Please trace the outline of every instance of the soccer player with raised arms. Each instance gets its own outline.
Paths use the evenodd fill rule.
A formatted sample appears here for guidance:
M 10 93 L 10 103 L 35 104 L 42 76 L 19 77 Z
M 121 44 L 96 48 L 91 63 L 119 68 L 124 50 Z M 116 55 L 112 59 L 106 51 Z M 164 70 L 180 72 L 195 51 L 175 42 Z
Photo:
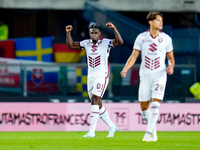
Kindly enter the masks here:
M 89 97 L 91 101 L 91 111 L 90 124 L 90 128 L 89 132 L 85 135 L 82 137 L 95 137 L 95 131 L 97 122 L 99 117 L 109 126 L 109 133 L 107 137 L 113 137 L 115 132 L 118 130 L 118 127 L 113 123 L 109 117 L 108 113 L 104 106 L 102 104 L 102 98 L 103 96 L 109 81 L 109 66 L 108 59 L 111 47 L 116 47 L 122 44 L 123 44 L 123 40 L 116 27 L 110 22 L 106 24 L 107 27 L 113 29 L 115 35 L 115 39 L 110 39 L 102 38 L 100 25 L 96 23 L 91 23 L 89 26 L 89 34 L 91 39 L 87 39 L 79 42 L 74 42 L 71 36 L 71 32 L 74 28 L 70 25 L 66 26 L 66 31 L 67 35 L 66 39 L 68 47 L 71 49 L 80 49 L 80 50 L 84 48 L 86 51 L 88 67 L 87 84 L 87 88 Z
M 150 26 L 150 29 L 144 32 L 139 34 L 136 39 L 134 44 L 133 51 L 126 64 L 121 72 L 121 76 L 124 78 L 127 72 L 135 63 L 139 55 L 141 54 L 142 61 L 140 67 L 139 73 L 140 77 L 140 83 L 139 87 L 138 98 L 140 103 L 142 114 L 143 119 L 147 122 L 147 129 L 143 139 L 143 141 L 149 142 L 153 141 L 157 141 L 156 125 L 159 115 L 160 102 L 163 100 L 166 83 L 167 78 L 167 74 L 172 75 L 174 71 L 174 67 L 175 63 L 173 51 L 172 40 L 170 36 L 161 31 L 163 27 L 163 15 L 159 12 L 149 12 L 146 19 Z M 167 55 L 169 65 L 166 69 L 165 60 Z M 149 110 L 149 103 L 151 108 Z

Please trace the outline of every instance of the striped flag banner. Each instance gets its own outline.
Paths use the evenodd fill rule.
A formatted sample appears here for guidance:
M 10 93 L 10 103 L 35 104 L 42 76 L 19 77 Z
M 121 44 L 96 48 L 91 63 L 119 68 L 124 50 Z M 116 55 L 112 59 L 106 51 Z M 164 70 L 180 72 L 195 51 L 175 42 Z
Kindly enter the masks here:
M 86 55 L 84 48 L 83 50 L 72 50 L 68 48 L 66 44 L 53 44 L 54 54 L 55 58 L 55 62 L 61 62 L 66 63 L 64 62 L 69 63 L 67 62 L 72 63 L 79 62 L 81 61 L 81 57 Z

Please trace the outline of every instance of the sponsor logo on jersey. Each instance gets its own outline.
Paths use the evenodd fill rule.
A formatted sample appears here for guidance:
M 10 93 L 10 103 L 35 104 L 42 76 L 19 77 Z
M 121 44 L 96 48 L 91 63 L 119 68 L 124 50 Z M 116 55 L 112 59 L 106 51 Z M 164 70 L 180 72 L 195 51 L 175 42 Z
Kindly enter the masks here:
M 150 46 L 149 50 L 153 52 L 157 50 L 157 45 L 154 43 L 153 43 L 148 46 Z
M 92 44 L 92 49 L 91 49 L 93 52 L 97 51 L 97 47 L 99 46 L 93 45 Z
M 142 43 L 148 42 L 151 43 L 153 41 L 150 39 L 144 39 L 146 40 L 142 40 Z
M 98 55 L 98 53 L 90 53 L 90 55 Z

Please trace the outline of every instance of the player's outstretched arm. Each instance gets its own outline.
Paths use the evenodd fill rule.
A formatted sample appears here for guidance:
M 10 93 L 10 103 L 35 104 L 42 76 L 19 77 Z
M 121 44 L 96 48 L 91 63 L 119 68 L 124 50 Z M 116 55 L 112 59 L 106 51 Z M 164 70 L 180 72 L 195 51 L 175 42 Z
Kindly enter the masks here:
M 116 47 L 123 44 L 123 40 L 120 34 L 115 26 L 110 22 L 109 22 L 105 25 L 109 28 L 112 28 L 115 34 L 115 39 L 111 42 L 113 42 L 113 46 Z
M 134 49 L 131 55 L 127 61 L 123 69 L 120 74 L 121 74 L 122 78 L 125 78 L 126 76 L 127 71 L 134 65 L 140 53 L 140 51 Z
M 173 51 L 172 51 L 168 53 L 167 56 L 169 62 L 170 62 L 168 67 L 167 68 L 167 73 L 170 75 L 172 75 L 174 71 L 174 69 L 175 61 Z
M 66 42 L 69 49 L 81 49 L 79 42 L 74 42 L 71 36 L 71 32 L 73 29 L 74 28 L 70 25 L 68 25 L 68 27 L 67 25 L 65 29 L 66 31 L 66 35 L 67 33 L 66 38 Z

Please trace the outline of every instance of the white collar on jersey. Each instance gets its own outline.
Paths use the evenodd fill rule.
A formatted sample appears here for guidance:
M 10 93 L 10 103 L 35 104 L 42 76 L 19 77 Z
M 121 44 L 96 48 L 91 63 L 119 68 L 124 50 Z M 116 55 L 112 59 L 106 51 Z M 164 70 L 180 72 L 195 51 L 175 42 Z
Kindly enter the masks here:
M 102 43 L 103 37 L 101 36 L 99 40 L 98 40 L 96 44 L 99 45 Z M 92 43 L 92 39 L 90 39 L 90 43 Z
M 159 36 L 162 35 L 162 31 L 160 29 L 159 35 L 155 37 L 153 37 L 150 33 L 150 29 L 149 29 L 145 32 L 147 32 L 147 35 L 149 35 L 154 39 Z

